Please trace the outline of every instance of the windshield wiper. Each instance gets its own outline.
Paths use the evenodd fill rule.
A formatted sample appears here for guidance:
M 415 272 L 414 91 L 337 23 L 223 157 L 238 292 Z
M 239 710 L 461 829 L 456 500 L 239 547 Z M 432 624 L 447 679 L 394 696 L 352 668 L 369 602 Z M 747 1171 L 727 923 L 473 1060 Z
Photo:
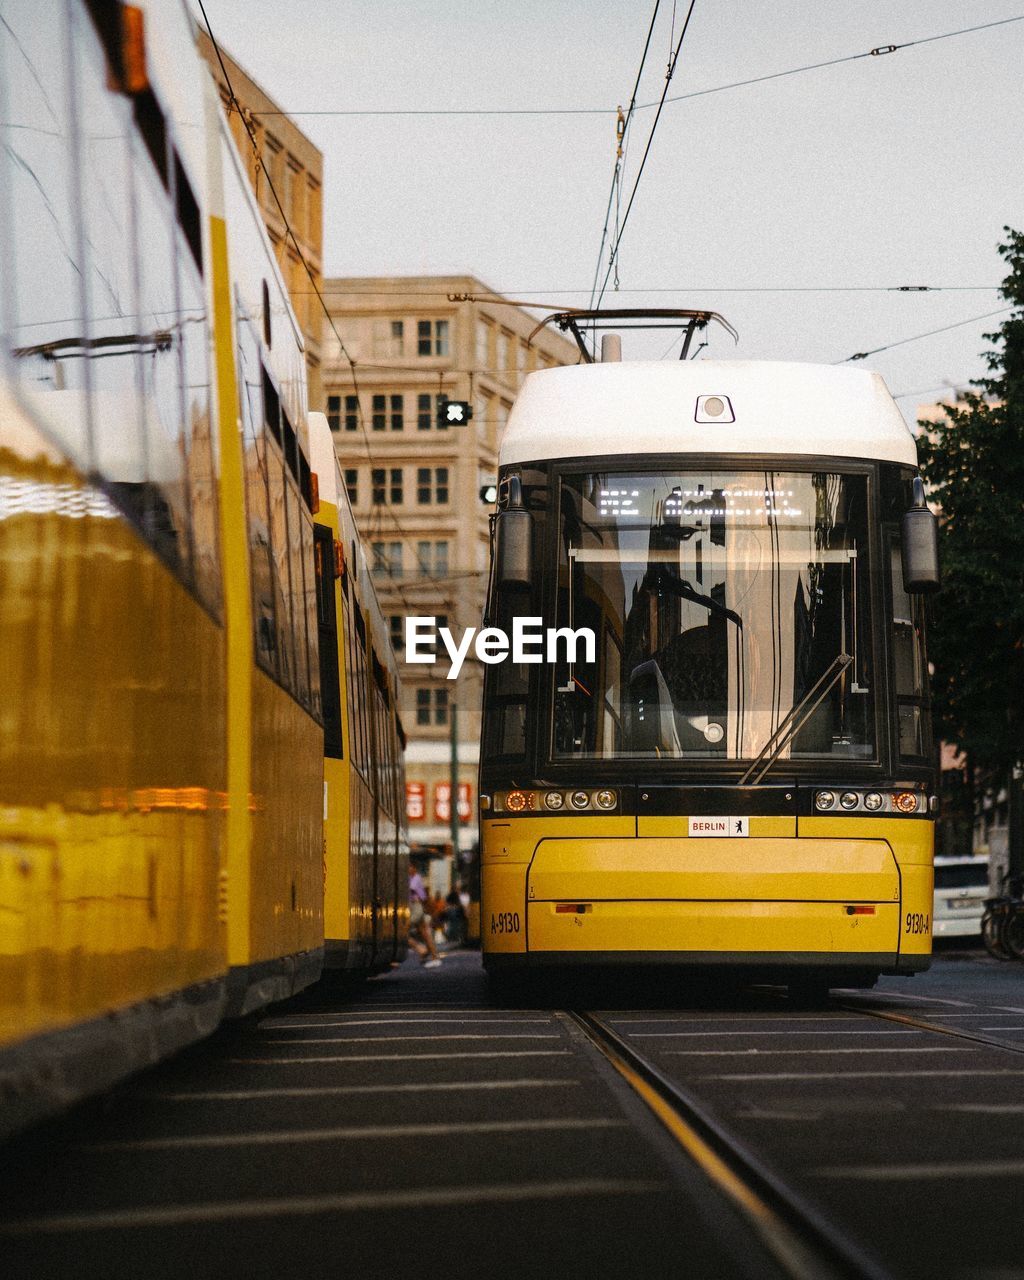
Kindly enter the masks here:
M 853 663 L 853 657 L 844 653 L 838 655 L 814 685 L 789 712 L 767 741 L 740 780 L 741 786 L 751 783 L 758 785 L 775 762 L 785 747 L 815 711 L 841 676 Z
M 642 584 L 651 589 L 649 579 L 653 579 L 653 590 L 658 593 L 664 592 L 695 603 L 732 622 L 742 630 L 743 626 L 742 618 L 738 613 L 705 594 L 700 593 L 678 574 L 664 566 L 658 566 L 654 571 L 648 570 Z

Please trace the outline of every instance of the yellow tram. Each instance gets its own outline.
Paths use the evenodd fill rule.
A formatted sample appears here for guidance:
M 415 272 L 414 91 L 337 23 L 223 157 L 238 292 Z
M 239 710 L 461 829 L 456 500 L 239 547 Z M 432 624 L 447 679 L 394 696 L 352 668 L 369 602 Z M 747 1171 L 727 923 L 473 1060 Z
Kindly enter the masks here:
M 408 928 L 407 880 L 408 846 L 405 833 L 404 732 L 398 711 L 399 687 L 396 662 L 344 484 L 327 420 L 321 413 L 310 414 L 312 461 L 318 480 L 316 539 L 317 601 L 325 734 L 324 782 L 325 968 L 345 972 L 373 972 L 400 958 Z M 347 745 L 341 710 L 348 707 Z
M 934 798 L 922 594 L 938 586 L 934 519 L 924 503 L 913 438 L 879 376 L 856 369 L 738 361 L 624 362 L 613 358 L 528 375 L 502 441 L 488 623 L 511 635 L 525 617 L 553 632 L 554 643 L 486 670 L 480 776 L 483 950 L 486 967 L 496 976 L 552 965 L 664 963 L 730 969 L 812 988 L 872 984 L 880 973 L 914 973 L 930 964 Z
M 401 751 L 394 664 L 347 508 L 336 495 L 328 541 L 345 540 L 348 577 L 318 579 L 316 507 L 302 342 L 283 281 L 183 4 L 6 0 L 0 40 L 0 315 L 0 1134 L 210 1032 L 220 1020 L 286 996 L 319 977 L 325 956 L 324 884 L 328 883 L 329 949 L 349 967 L 368 971 L 402 955 L 405 918 L 399 790 Z M 348 643 L 322 655 L 317 602 L 333 595 Z M 350 795 L 331 785 L 352 761 Z M 323 662 L 335 680 L 322 691 Z

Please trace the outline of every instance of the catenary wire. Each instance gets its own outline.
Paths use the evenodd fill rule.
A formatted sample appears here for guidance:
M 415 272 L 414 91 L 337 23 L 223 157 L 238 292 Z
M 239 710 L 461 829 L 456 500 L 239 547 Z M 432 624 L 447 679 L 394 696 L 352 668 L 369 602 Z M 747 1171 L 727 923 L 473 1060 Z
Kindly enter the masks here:
M 599 307 L 618 254 L 619 248 L 648 158 L 674 71 L 678 61 L 679 53 L 686 36 L 696 0 L 691 0 L 672 57 L 671 68 L 666 77 L 661 99 L 650 130 L 645 148 L 621 224 L 610 254 L 610 261 L 596 302 Z
M 369 461 L 373 463 L 375 459 L 363 415 L 356 371 L 356 363 L 348 351 L 333 318 L 328 309 L 321 290 L 298 241 L 271 177 L 265 166 L 253 133 L 235 93 L 218 43 L 214 35 L 202 0 L 197 0 L 232 103 L 240 118 L 252 145 L 257 165 L 264 176 L 285 228 L 286 236 L 290 239 L 338 344 L 339 351 L 347 361 L 357 401 L 357 419 L 364 438 Z M 391 504 L 387 502 L 385 506 L 397 530 L 403 538 L 412 541 Z M 400 594 L 406 586 L 395 575 L 392 581 Z M 446 601 L 450 609 L 453 603 L 449 597 Z
M 537 107 L 533 108 L 457 108 L 329 109 L 286 111 L 279 109 L 252 111 L 254 117 L 290 116 L 295 117 L 423 116 L 577 116 L 614 114 L 615 107 L 587 107 L 553 108 Z M 666 98 L 666 104 L 733 90 L 868 58 L 880 56 L 925 44 L 962 36 L 984 30 L 1024 21 L 1024 14 L 896 44 L 876 46 L 870 50 L 716 86 Z M 637 104 L 636 111 L 650 110 L 659 104 L 652 102 Z
M 869 356 L 900 346 L 942 333 L 1012 311 L 1013 307 L 1009 306 L 978 316 L 971 317 L 946 326 L 919 334 L 884 345 L 877 348 L 855 353 L 843 359 L 831 362 L 835 365 L 861 360 Z
M 627 111 L 623 121 L 621 136 L 617 138 L 616 159 L 608 200 L 590 297 L 592 306 L 597 287 L 597 283 L 607 237 L 613 200 L 617 188 L 621 188 L 621 175 L 626 139 L 636 106 L 636 98 L 650 45 L 655 23 L 660 5 L 660 0 L 656 0 L 651 18 L 643 51 Z
M 626 294 L 669 293 L 821 293 L 844 292 L 897 292 L 910 293 L 999 291 L 1002 285 L 992 284 L 983 286 L 902 284 L 897 285 L 756 286 L 687 285 L 665 286 L 639 286 L 624 288 L 617 291 Z M 549 295 L 560 296 L 590 293 L 586 288 L 508 288 L 500 290 L 486 289 L 459 300 L 466 301 L 502 303 L 508 301 L 508 295 L 515 294 Z M 435 298 L 450 301 L 451 287 L 389 290 L 390 297 Z M 326 292 L 344 295 L 378 295 L 379 288 L 346 287 L 334 289 L 329 286 Z M 311 294 L 309 290 L 293 290 L 295 296 Z

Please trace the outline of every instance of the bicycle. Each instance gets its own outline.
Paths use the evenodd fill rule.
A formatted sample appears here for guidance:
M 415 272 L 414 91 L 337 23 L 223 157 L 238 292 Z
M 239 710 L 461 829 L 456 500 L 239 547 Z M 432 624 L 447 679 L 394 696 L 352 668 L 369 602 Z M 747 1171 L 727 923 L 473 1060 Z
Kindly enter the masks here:
M 983 944 L 990 955 L 1000 960 L 1024 959 L 1024 876 L 1008 872 L 1001 878 L 1000 886 L 1003 892 L 986 900 L 981 926 Z

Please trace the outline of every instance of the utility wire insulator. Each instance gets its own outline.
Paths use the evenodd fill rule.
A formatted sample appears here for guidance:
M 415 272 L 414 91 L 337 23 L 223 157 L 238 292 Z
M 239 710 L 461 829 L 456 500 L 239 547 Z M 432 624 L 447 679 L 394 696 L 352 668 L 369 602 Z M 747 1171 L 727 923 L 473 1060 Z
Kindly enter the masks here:
M 622 107 L 620 104 L 617 108 L 616 137 L 617 141 L 617 159 L 622 159 L 623 155 L 623 142 L 625 130 L 625 119 Z

